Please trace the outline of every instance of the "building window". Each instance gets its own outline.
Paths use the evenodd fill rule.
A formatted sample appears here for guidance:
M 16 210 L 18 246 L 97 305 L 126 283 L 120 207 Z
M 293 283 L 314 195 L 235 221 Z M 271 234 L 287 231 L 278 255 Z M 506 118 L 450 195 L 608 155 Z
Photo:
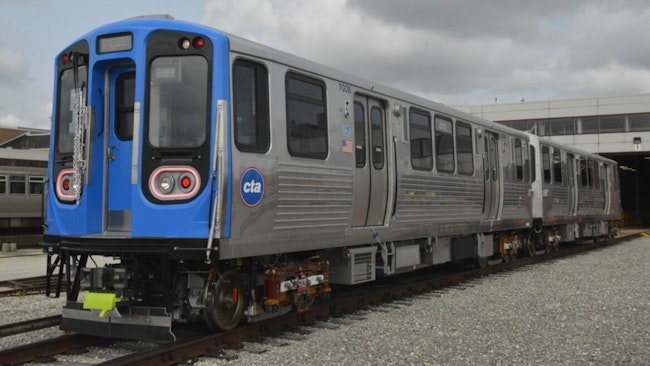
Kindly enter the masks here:
M 636 131 L 650 131 L 650 114 L 640 114 L 636 115 L 629 115 L 628 118 L 629 131 L 635 132 Z
M 581 117 L 578 122 L 580 127 L 577 131 L 581 134 L 597 134 L 598 132 L 598 118 L 596 117 Z
M 551 120 L 551 135 L 571 135 L 575 134 L 575 127 L 573 118 L 565 118 L 561 119 L 557 119 Z
M 236 60 L 233 66 L 233 102 L 235 143 L 239 151 L 263 153 L 268 151 L 270 144 L 269 92 L 268 87 L 268 73 L 266 68 L 261 64 L 245 60 Z
M 600 124 L 599 129 L 600 133 L 604 133 L 623 132 L 625 131 L 625 121 L 624 116 L 620 115 L 615 116 L 608 116 L 600 117 Z
M 322 81 L 293 73 L 288 73 L 286 79 L 287 121 L 287 135 L 289 153 L 293 156 L 317 159 L 325 159 L 328 154 L 327 123 L 325 85 Z
M 0 194 L 2 194 L 6 193 L 6 176 L 0 175 Z
M 413 169 L 420 170 L 431 171 L 433 167 L 432 144 L 431 117 L 428 113 L 414 109 L 411 109 L 409 115 L 409 129 L 411 152 L 411 164 Z

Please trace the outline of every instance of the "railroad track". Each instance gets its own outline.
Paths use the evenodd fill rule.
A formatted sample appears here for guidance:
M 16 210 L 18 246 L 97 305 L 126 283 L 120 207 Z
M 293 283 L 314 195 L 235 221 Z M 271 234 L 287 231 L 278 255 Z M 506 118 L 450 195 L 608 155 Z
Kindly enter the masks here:
M 7 243 L 16 243 L 17 249 L 32 249 L 39 248 L 39 244 L 42 240 L 42 236 L 43 228 L 28 228 L 26 229 L 12 230 L 10 229 L 0 230 L 0 244 Z
M 0 281 L 0 297 L 9 296 L 26 295 L 44 293 L 46 289 L 46 276 L 38 276 L 34 277 Z M 52 283 L 50 288 L 53 293 L 56 289 L 56 283 Z M 65 291 L 65 281 L 62 285 L 62 291 Z
M 13 323 L 0 326 L 0 338 L 13 335 L 42 329 L 56 326 L 60 325 L 61 321 L 61 315 L 56 315 L 47 317 L 34 319 L 15 323 Z
M 282 337 L 289 332 L 294 332 L 304 326 L 329 327 L 333 319 L 344 318 L 356 312 L 363 311 L 382 305 L 390 309 L 391 303 L 399 304 L 410 297 L 456 286 L 490 275 L 534 264 L 552 260 L 618 244 L 642 235 L 636 234 L 592 245 L 574 245 L 564 246 L 562 250 L 539 256 L 528 257 L 497 265 L 453 272 L 453 268 L 436 268 L 395 277 L 380 283 L 373 283 L 338 292 L 335 299 L 317 302 L 308 312 L 293 312 L 261 322 L 242 326 L 232 331 L 213 334 L 204 331 L 197 335 L 182 337 L 178 341 L 162 345 L 149 347 L 104 362 L 99 365 L 168 365 L 185 364 L 201 357 L 213 357 L 222 358 L 235 357 L 231 350 L 241 347 L 242 343 L 254 341 L 267 337 L 274 339 Z M 100 338 L 84 336 L 82 344 L 78 343 L 79 336 L 65 336 L 63 342 L 57 339 L 53 340 L 54 344 L 66 344 L 58 352 L 52 349 L 60 346 L 46 345 L 45 351 L 41 351 L 40 344 L 23 346 L 0 352 L 0 364 L 17 364 L 36 361 L 39 355 L 51 355 L 73 352 L 77 353 L 92 345 L 100 345 L 108 341 Z M 441 275 L 441 270 L 451 272 Z M 75 351 L 70 350 L 70 344 Z

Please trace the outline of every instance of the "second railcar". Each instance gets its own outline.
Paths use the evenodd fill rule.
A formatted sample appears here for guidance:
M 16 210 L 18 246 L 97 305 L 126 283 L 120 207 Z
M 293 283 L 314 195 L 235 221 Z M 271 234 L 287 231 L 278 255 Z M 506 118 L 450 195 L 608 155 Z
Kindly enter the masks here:
M 44 190 L 47 173 L 47 150 L 25 150 L 0 148 L 0 229 L 27 228 L 40 228 L 44 223 Z

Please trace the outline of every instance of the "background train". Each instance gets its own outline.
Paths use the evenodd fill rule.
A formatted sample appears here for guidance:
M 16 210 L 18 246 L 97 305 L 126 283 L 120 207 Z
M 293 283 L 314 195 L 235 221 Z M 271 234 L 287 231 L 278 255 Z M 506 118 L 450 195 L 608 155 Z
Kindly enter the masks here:
M 44 222 L 44 202 L 43 193 L 47 174 L 48 156 L 47 150 L 29 149 L 28 150 L 0 148 L 0 229 L 17 228 L 41 228 Z
M 511 260 L 518 255 L 556 248 L 561 241 L 610 235 L 610 222 L 619 218 L 620 210 L 616 162 L 541 139 L 384 86 L 376 84 L 210 28 L 164 18 L 143 17 L 105 25 L 79 38 L 56 58 L 54 108 L 47 204 L 47 227 L 43 244 L 48 256 L 48 273 L 56 280 L 68 279 L 67 304 L 63 309 L 62 329 L 104 336 L 164 340 L 173 338 L 171 323 L 204 319 L 211 328 L 228 330 L 244 319 L 252 323 L 294 309 L 307 309 L 317 296 L 330 295 L 330 284 L 352 285 L 449 261 L 474 261 L 483 266 L 491 259 Z M 100 269 L 91 264 L 90 256 L 113 256 L 118 262 Z

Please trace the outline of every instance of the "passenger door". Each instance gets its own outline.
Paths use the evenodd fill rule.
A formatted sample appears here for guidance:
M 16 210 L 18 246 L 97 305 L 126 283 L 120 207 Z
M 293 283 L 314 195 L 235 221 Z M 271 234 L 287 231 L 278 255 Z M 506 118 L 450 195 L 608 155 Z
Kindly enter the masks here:
M 366 96 L 356 95 L 354 102 L 355 163 L 354 196 L 352 219 L 352 226 L 378 226 L 383 225 L 388 201 L 388 177 L 386 123 L 385 109 L 381 101 Z
M 106 170 L 107 174 L 105 190 L 106 202 L 105 228 L 107 232 L 120 233 L 127 235 L 131 233 L 131 172 L 133 141 L 134 106 L 135 84 L 135 72 L 133 66 L 120 66 L 110 70 L 108 75 L 109 93 L 107 110 L 108 114 L 108 145 L 106 151 Z
M 575 160 L 575 156 L 572 154 L 567 154 L 567 168 L 568 188 L 569 192 L 568 193 L 569 197 L 568 202 L 569 207 L 568 214 L 570 216 L 575 216 L 577 211 L 577 199 L 578 195 L 577 188 L 577 172 L 575 168 L 576 165 Z

